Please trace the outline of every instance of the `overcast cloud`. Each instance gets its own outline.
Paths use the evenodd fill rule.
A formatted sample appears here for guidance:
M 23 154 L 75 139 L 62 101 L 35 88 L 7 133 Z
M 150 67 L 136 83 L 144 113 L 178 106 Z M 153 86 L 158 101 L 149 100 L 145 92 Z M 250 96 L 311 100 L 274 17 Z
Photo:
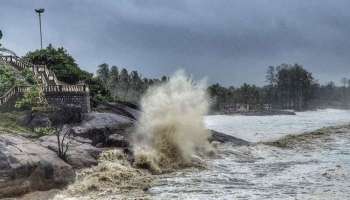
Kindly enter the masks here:
M 97 65 L 105 62 L 132 70 L 138 70 L 146 77 L 157 77 L 165 74 L 169 75 L 177 69 L 182 68 L 197 78 L 207 77 L 211 83 L 219 82 L 225 85 L 238 85 L 244 82 L 264 85 L 264 74 L 268 66 L 284 63 L 301 63 L 322 83 L 332 80 L 338 82 L 343 77 L 350 77 L 350 1 L 346 0 L 217 0 L 86 0 L 0 0 L 0 29 L 4 32 L 3 45 L 21 55 L 40 46 L 39 37 L 38 20 L 33 8 L 46 8 L 43 18 L 44 45 L 51 43 L 55 46 L 64 46 L 76 58 L 77 63 L 84 69 L 94 73 Z

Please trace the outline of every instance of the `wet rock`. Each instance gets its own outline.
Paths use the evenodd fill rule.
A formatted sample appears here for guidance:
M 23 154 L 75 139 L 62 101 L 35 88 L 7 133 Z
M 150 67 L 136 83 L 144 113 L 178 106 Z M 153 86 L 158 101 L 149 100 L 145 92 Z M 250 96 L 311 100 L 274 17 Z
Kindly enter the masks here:
M 53 125 L 55 126 L 59 126 L 65 124 L 70 124 L 79 123 L 82 121 L 82 117 L 83 113 L 82 109 L 80 106 L 72 105 L 62 105 L 56 109 L 55 112 L 50 113 L 50 120 L 51 120 Z
M 212 142 L 217 141 L 215 142 L 228 143 L 232 143 L 232 144 L 240 146 L 245 145 L 250 145 L 250 142 L 237 138 L 233 136 L 232 136 L 222 133 L 216 131 L 210 130 L 211 132 L 209 137 L 209 141 Z
M 296 115 L 296 113 L 292 111 L 282 110 L 271 110 L 267 111 L 257 111 L 245 112 L 239 113 L 239 114 L 247 116 L 264 116 L 281 115 Z
M 122 135 L 118 134 L 113 134 L 109 136 L 108 135 L 107 144 L 107 145 L 111 146 L 120 147 L 127 147 L 129 146 L 129 142 L 127 138 Z
M 90 167 L 98 164 L 97 160 L 99 155 L 102 151 L 102 150 L 95 147 L 91 145 L 92 141 L 84 138 L 77 137 L 73 137 L 66 140 L 69 144 L 67 154 L 67 161 L 73 168 L 78 169 Z M 50 136 L 44 136 L 40 138 L 39 139 L 40 144 L 45 147 L 55 152 L 58 152 L 57 137 L 54 135 Z
M 57 157 L 56 153 L 46 148 L 23 137 L 6 134 L 2 134 L 0 137 L 0 198 L 18 195 L 39 190 L 48 190 L 54 188 L 60 188 L 74 181 L 75 175 L 73 168 L 69 165 Z
M 96 103 L 97 104 L 95 110 L 99 112 L 113 113 L 119 115 L 120 115 L 133 119 L 138 119 L 141 113 L 141 112 L 138 106 L 134 104 L 130 103 L 122 102 L 114 103 L 100 102 Z
M 83 121 L 79 124 L 72 127 L 73 135 L 81 137 L 90 139 L 93 145 L 102 144 L 103 147 L 109 147 L 111 146 L 116 147 L 120 147 L 129 146 L 125 144 L 129 144 L 129 136 L 133 129 L 135 122 L 133 119 L 121 115 L 110 113 L 99 113 L 94 112 L 88 113 L 83 115 Z
M 33 128 L 44 127 L 50 127 L 52 124 L 49 117 L 47 113 L 37 112 L 28 112 L 28 113 L 19 119 L 19 123 L 27 127 Z

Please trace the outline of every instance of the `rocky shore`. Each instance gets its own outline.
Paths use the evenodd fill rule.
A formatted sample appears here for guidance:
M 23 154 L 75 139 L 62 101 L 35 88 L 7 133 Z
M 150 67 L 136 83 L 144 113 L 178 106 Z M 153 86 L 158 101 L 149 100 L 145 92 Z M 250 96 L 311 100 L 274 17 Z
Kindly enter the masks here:
M 77 176 L 76 172 L 99 165 L 99 159 L 102 153 L 110 149 L 119 149 L 127 156 L 127 160 L 132 161 L 133 159 L 132 150 L 130 146 L 131 135 L 138 115 L 138 111 L 129 107 L 121 111 L 122 107 L 118 105 L 118 112 L 94 112 L 82 115 L 80 122 L 71 124 L 69 127 L 72 132 L 67 153 L 67 158 L 66 162 L 57 156 L 58 147 L 56 135 L 46 135 L 39 138 L 32 138 L 31 134 L 11 134 L 4 132 L 0 133 L 0 198 L 17 196 L 32 192 L 39 191 L 62 188 L 74 182 Z M 221 143 L 230 142 L 236 145 L 250 145 L 247 142 L 212 130 L 208 138 L 210 142 L 216 141 Z M 31 116 L 31 120 L 26 119 L 30 126 L 43 125 L 51 124 L 50 120 L 46 118 L 48 116 L 40 114 L 40 115 Z
M 263 116 L 280 115 L 296 115 L 296 113 L 292 111 L 282 110 L 270 110 L 268 111 L 257 111 L 247 112 L 243 112 L 239 113 L 239 114 L 247 116 Z
M 141 197 L 145 197 L 145 192 L 151 185 L 152 177 L 143 171 L 133 168 L 131 164 L 132 156 L 130 148 L 130 137 L 136 120 L 116 113 L 101 113 L 93 112 L 83 116 L 82 121 L 72 126 L 74 136 L 71 147 L 68 152 L 68 158 L 66 162 L 57 157 L 57 139 L 53 136 L 44 136 L 37 139 L 32 139 L 12 134 L 0 134 L 0 198 L 28 200 L 26 199 L 50 199 L 54 197 L 59 200 L 63 199 L 67 196 L 72 196 L 96 190 L 90 194 L 96 199 L 100 199 L 99 192 L 103 186 L 103 191 L 110 191 L 116 198 L 123 197 L 131 191 Z M 278 140 L 264 143 L 282 148 L 295 148 L 295 143 L 299 145 L 313 138 L 321 139 L 334 134 L 350 133 L 350 125 L 345 126 L 329 127 L 298 135 L 287 136 Z M 219 143 L 230 143 L 237 146 L 253 144 L 238 138 L 214 131 L 210 131 L 209 141 Z M 61 188 L 71 185 L 63 191 Z M 116 188 L 115 184 L 121 186 Z M 309 146 L 311 142 L 306 142 Z

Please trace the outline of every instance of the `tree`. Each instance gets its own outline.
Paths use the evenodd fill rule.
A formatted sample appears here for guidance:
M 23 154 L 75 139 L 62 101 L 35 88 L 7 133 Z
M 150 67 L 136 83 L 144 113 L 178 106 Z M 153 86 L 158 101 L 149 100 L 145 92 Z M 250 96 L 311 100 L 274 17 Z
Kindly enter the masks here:
M 22 98 L 17 101 L 16 102 L 15 107 L 21 109 L 31 109 L 39 107 L 47 107 L 48 103 L 47 102 L 44 94 L 40 85 L 33 85 L 24 93 L 23 98 Z
M 80 81 L 84 81 L 92 78 L 92 74 L 89 73 L 80 69 L 76 63 L 74 59 L 67 51 L 67 50 L 62 47 L 58 48 L 55 48 L 50 44 L 47 48 L 27 53 L 23 58 L 24 59 L 35 64 L 47 65 L 49 69 L 53 71 L 58 79 L 59 80 L 71 84 L 75 84 Z
M 348 79 L 344 77 L 341 79 L 341 83 L 344 88 L 346 88 L 348 81 Z
M 129 91 L 130 83 L 129 75 L 127 69 L 123 68 L 120 74 L 120 83 L 121 81 L 120 87 L 122 88 L 123 94 L 123 101 L 124 101 L 128 100 L 126 99 Z
M 0 42 L 0 52 L 8 53 L 14 55 L 12 56 L 16 56 L 16 54 L 12 51 L 6 48 L 1 47 L 2 45 Z M 0 41 L 2 39 L 3 35 L 2 31 L 0 29 Z
M 276 81 L 277 79 L 277 95 L 279 103 L 282 108 L 291 109 L 295 109 L 299 110 L 304 109 L 307 105 L 308 101 L 310 101 L 312 96 L 312 87 L 314 80 L 311 73 L 305 70 L 301 65 L 295 64 L 293 65 L 283 64 L 278 67 Z
M 347 101 L 347 89 L 346 89 L 347 87 L 348 79 L 344 77 L 344 78 L 341 79 L 341 81 L 343 89 L 343 104 L 346 105 Z
M 116 100 L 118 96 L 119 86 L 119 70 L 117 66 L 112 66 L 110 70 L 109 78 L 107 82 L 107 89 L 109 89 L 112 96 L 114 100 Z
M 98 66 L 97 74 L 97 78 L 101 79 L 101 80 L 105 85 L 107 88 L 107 85 L 109 77 L 109 65 L 105 63 L 102 64 Z
M 72 133 L 71 128 L 64 126 L 65 127 L 58 128 L 55 132 L 55 133 L 57 140 L 57 153 L 58 157 L 67 162 L 68 160 L 67 152 L 68 152 L 70 146 L 72 141 L 71 137 Z
M 267 71 L 266 74 L 265 79 L 266 77 L 266 82 L 268 82 L 268 84 L 266 88 L 266 96 L 267 100 L 264 102 L 272 105 L 276 103 L 277 96 L 276 98 L 276 86 L 277 82 L 276 77 L 277 79 L 276 70 L 274 66 L 269 66 Z
M 0 41 L 2 39 L 3 35 L 2 31 L 0 29 Z M 1 48 L 1 44 L 0 42 L 0 46 Z
M 266 77 L 266 83 L 267 81 L 269 85 L 273 87 L 275 85 L 276 81 L 275 67 L 273 66 L 269 66 L 267 71 L 266 74 L 265 79 Z
M 3 65 L 0 64 L 0 96 L 6 92 L 12 87 L 15 86 L 16 82 L 16 79 L 14 71 L 11 70 Z
M 93 78 L 87 80 L 86 83 L 87 84 L 89 85 L 91 99 L 98 101 L 108 101 L 112 100 L 110 91 L 106 88 L 104 83 L 103 83 L 101 79 L 93 77 Z

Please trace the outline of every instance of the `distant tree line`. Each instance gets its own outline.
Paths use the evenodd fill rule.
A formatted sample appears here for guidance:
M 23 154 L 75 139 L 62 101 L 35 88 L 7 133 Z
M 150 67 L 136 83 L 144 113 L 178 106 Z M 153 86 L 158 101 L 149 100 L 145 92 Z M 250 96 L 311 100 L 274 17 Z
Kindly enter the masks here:
M 98 82 L 100 82 L 106 92 L 104 96 L 100 94 L 99 98 L 105 98 L 107 94 L 110 100 L 115 101 L 120 101 L 127 102 L 138 103 L 141 97 L 150 86 L 164 82 L 168 80 L 168 77 L 164 76 L 160 79 L 156 79 L 144 78 L 139 72 L 135 71 L 129 71 L 125 68 L 120 69 L 116 66 L 109 67 L 109 65 L 105 63 L 100 65 L 99 64 L 96 74 L 96 78 Z
M 333 81 L 325 85 L 319 84 L 314 78 L 311 73 L 304 69 L 303 65 L 295 64 L 281 64 L 281 65 L 268 67 L 266 74 L 266 80 L 267 84 L 264 86 L 258 86 L 245 83 L 239 87 L 224 87 L 217 83 L 208 87 L 208 93 L 213 101 L 212 106 L 213 110 L 220 111 L 225 110 L 226 107 L 239 104 L 244 105 L 249 105 L 250 109 L 258 110 L 265 109 L 267 104 L 269 108 L 276 109 L 289 109 L 300 110 L 311 109 L 321 107 L 342 107 L 349 106 L 350 98 L 350 79 L 344 78 L 341 81 L 341 86 L 337 86 Z M 125 68 L 119 68 L 116 66 L 110 66 L 105 63 L 97 66 L 97 71 L 95 75 L 81 69 L 70 54 L 63 47 L 55 48 L 50 44 L 47 48 L 27 53 L 23 58 L 28 60 L 36 64 L 46 64 L 50 69 L 54 71 L 59 80 L 71 84 L 77 84 L 83 82 L 89 85 L 92 99 L 99 101 L 123 101 L 127 102 L 138 103 L 141 97 L 150 86 L 167 81 L 168 77 L 164 76 L 159 79 L 155 78 L 146 78 L 136 71 L 129 71 Z M 13 82 L 7 72 L 3 72 L 3 82 Z M 10 84 L 3 83 L 6 85 L 14 85 Z M 2 88 L 3 92 L 6 89 Z
M 210 95 L 214 100 L 213 109 L 217 111 L 222 111 L 228 108 L 226 106 L 239 104 L 248 105 L 251 109 L 258 110 L 265 109 L 267 105 L 271 109 L 287 109 L 302 110 L 326 107 L 348 107 L 350 98 L 350 79 L 343 78 L 341 81 L 342 85 L 341 87 L 337 87 L 333 81 L 325 85 L 319 84 L 313 77 L 311 73 L 304 69 L 302 65 L 296 64 L 292 65 L 288 64 L 282 64 L 276 67 L 272 66 L 268 67 L 266 74 L 266 79 L 267 85 L 260 87 L 254 85 L 250 85 L 245 83 L 241 86 L 237 88 L 232 86 L 228 87 L 224 87 L 218 84 L 214 84 L 207 89 Z

